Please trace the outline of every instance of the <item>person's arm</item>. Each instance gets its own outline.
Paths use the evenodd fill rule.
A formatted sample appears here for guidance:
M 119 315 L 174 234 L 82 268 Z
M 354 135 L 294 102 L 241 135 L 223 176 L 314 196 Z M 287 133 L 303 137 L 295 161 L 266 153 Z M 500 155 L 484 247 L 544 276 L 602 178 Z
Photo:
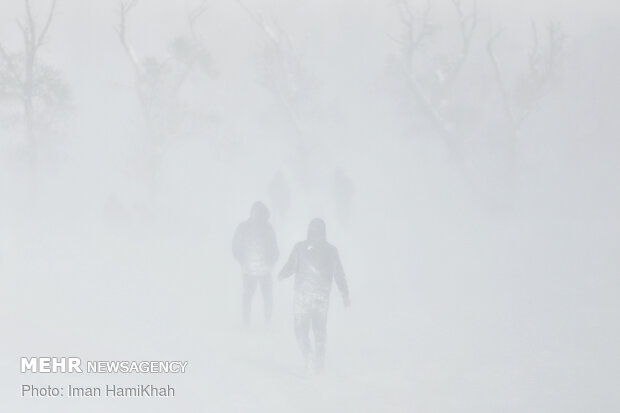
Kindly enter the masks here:
M 337 249 L 334 247 L 333 251 L 332 264 L 332 272 L 334 279 L 342 297 L 345 307 L 348 307 L 350 305 L 349 290 L 347 280 L 341 263 Z
M 296 273 L 298 266 L 298 246 L 296 245 L 293 249 L 289 258 L 287 262 L 279 273 L 278 278 L 281 280 L 289 277 Z

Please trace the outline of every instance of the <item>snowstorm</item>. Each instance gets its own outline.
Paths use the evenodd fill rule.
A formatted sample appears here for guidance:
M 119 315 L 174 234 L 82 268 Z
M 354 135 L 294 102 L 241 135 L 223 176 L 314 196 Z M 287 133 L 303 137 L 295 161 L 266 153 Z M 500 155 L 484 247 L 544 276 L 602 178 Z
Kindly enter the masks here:
M 0 355 L 3 412 L 331 412 L 544 413 L 618 412 L 620 404 L 620 7 L 616 1 L 506 0 L 223 0 L 151 1 L 5 0 L 0 5 L 0 323 L 4 343 Z M 20 358 L 46 356 L 113 362 L 184 363 L 182 373 L 26 374 L 20 371 Z M 23 396 L 23 386 L 103 389 L 99 398 Z M 143 394 L 149 387 L 171 397 L 105 397 L 106 387 Z

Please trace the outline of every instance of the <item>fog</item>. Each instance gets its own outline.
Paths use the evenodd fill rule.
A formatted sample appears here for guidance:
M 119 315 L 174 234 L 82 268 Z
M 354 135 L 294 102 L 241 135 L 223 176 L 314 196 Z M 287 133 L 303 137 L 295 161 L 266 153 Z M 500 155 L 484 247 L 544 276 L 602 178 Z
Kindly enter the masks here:
M 620 95 L 620 8 L 615 1 L 434 1 L 346 0 L 301 2 L 256 0 L 195 2 L 143 1 L 137 3 L 57 1 L 48 31 L 44 30 L 52 1 L 29 2 L 38 40 L 30 84 L 22 28 L 30 28 L 23 0 L 0 4 L 0 315 L 4 340 L 0 359 L 3 406 L 10 412 L 137 411 L 292 412 L 615 412 L 620 404 L 620 213 L 620 120 L 617 100 Z M 337 247 L 349 285 L 351 306 L 345 309 L 335 286 L 332 290 L 327 327 L 327 357 L 324 375 L 307 375 L 293 332 L 293 281 L 275 278 L 314 216 L 325 219 L 328 241 Z M 242 271 L 230 252 L 234 232 L 258 199 L 268 206 L 281 255 L 273 270 L 273 320 L 264 327 L 260 291 L 254 297 L 251 327 L 242 329 Z M 180 375 L 52 375 L 19 373 L 19 357 L 58 355 L 94 360 L 189 360 L 188 373 Z M 176 385 L 177 397 L 167 399 L 56 399 L 20 397 L 21 385 L 107 385 L 148 383 Z

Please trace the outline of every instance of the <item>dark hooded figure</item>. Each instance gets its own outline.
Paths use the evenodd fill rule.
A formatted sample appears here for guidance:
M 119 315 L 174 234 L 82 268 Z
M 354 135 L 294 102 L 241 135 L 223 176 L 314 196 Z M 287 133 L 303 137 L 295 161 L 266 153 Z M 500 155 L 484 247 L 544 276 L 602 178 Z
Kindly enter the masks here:
M 266 206 L 261 202 L 255 202 L 252 207 L 249 219 L 241 223 L 237 228 L 234 235 L 232 248 L 233 256 L 240 265 L 243 273 L 243 314 L 245 326 L 249 326 L 252 298 L 258 284 L 261 288 L 264 304 L 264 313 L 266 322 L 270 321 L 272 309 L 272 283 L 271 276 L 273 268 L 278 258 L 279 254 L 276 238 L 273 228 L 269 221 L 269 212 Z
M 350 305 L 348 287 L 344 272 L 339 257 L 337 248 L 327 242 L 325 224 L 323 220 L 316 218 L 309 223 L 307 240 L 297 243 L 294 248 L 288 261 L 281 271 L 278 278 L 283 279 L 295 274 L 294 299 L 294 313 L 295 335 L 305 359 L 309 372 L 321 371 L 324 365 L 326 336 L 326 326 L 332 280 L 335 280 L 346 308 Z M 309 334 L 312 328 L 314 339 L 314 346 L 311 345 Z

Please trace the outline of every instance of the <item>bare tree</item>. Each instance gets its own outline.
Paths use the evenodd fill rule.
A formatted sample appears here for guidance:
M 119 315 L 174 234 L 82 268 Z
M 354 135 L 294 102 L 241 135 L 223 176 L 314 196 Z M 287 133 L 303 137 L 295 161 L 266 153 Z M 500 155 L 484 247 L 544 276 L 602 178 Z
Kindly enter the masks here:
M 532 44 L 528 54 L 528 61 L 527 70 L 519 76 L 512 90 L 505 80 L 506 75 L 502 70 L 502 66 L 495 50 L 496 45 L 502 33 L 500 29 L 487 40 L 487 52 L 493 67 L 495 79 L 500 94 L 503 110 L 509 122 L 511 128 L 510 135 L 516 135 L 525 121 L 532 112 L 537 102 L 541 100 L 550 91 L 556 76 L 563 52 L 565 36 L 558 25 L 549 23 L 544 37 L 541 41 L 537 24 L 532 21 Z
M 36 23 L 29 0 L 24 0 L 25 12 L 25 21 L 17 20 L 17 24 L 22 35 L 23 41 L 23 49 L 15 53 L 9 53 L 4 45 L 0 44 L 0 99 L 13 100 L 20 102 L 22 109 L 19 117 L 24 127 L 26 146 L 33 162 L 36 158 L 40 131 L 49 123 L 49 112 L 60 107 L 65 107 L 70 101 L 69 89 L 59 72 L 54 68 L 42 62 L 39 56 L 40 49 L 47 43 L 49 29 L 53 19 L 57 0 L 52 0 L 48 13 L 42 25 Z
M 476 3 L 472 3 L 471 10 L 466 11 L 461 0 L 450 0 L 456 15 L 461 43 L 460 50 L 455 54 L 446 53 L 439 58 L 429 61 L 421 62 L 423 58 L 420 52 L 436 33 L 438 27 L 431 21 L 431 5 L 430 0 L 424 8 L 418 9 L 412 7 L 408 0 L 395 0 L 394 5 L 398 13 L 402 30 L 401 36 L 393 38 L 400 46 L 400 58 L 406 86 L 417 103 L 417 108 L 430 122 L 437 134 L 443 141 L 460 168 L 465 167 L 455 130 L 454 120 L 450 117 L 453 106 L 458 105 L 453 96 L 456 82 L 470 53 L 471 43 L 477 24 L 477 16 Z
M 475 187 L 480 183 L 472 181 L 472 173 L 477 161 L 487 162 L 476 158 L 476 148 L 473 142 L 484 140 L 487 133 L 494 143 L 489 146 L 495 147 L 495 173 L 502 178 L 496 181 L 509 192 L 514 171 L 516 138 L 524 122 L 536 108 L 538 102 L 551 90 L 562 55 L 564 36 L 557 25 L 549 25 L 544 35 L 540 34 L 536 24 L 532 23 L 532 42 L 525 71 L 509 83 L 508 78 L 515 75 L 505 70 L 495 50 L 503 32 L 497 31 L 486 41 L 486 52 L 491 62 L 502 108 L 500 112 L 483 104 L 482 97 L 489 96 L 489 84 L 478 81 L 474 71 L 463 71 L 466 63 L 474 48 L 474 42 L 478 22 L 476 5 L 473 1 L 468 9 L 461 0 L 450 0 L 455 16 L 456 31 L 460 38 L 460 49 L 450 52 L 434 44 L 439 27 L 432 21 L 430 2 L 424 7 L 415 8 L 406 0 L 395 0 L 395 5 L 401 24 L 401 35 L 394 39 L 400 46 L 398 65 L 403 79 L 407 97 L 414 101 L 413 118 L 417 120 L 426 119 L 432 135 L 439 137 L 443 141 L 464 178 L 475 191 L 488 189 Z M 485 186 L 495 181 L 486 173 L 481 176 Z M 475 119 L 485 120 L 477 123 Z M 472 98 L 472 94 L 481 99 Z
M 158 167 L 160 154 L 163 146 L 178 133 L 185 118 L 186 113 L 180 99 L 180 92 L 193 69 L 198 68 L 209 75 L 216 75 L 211 57 L 196 30 L 196 25 L 201 16 L 208 10 L 204 1 L 194 8 L 186 7 L 186 14 L 188 34 L 177 36 L 168 47 L 168 54 L 162 57 L 150 56 L 140 58 L 129 41 L 127 33 L 128 20 L 130 13 L 137 5 L 137 0 L 127 2 L 121 2 L 119 8 L 119 21 L 116 28 L 120 41 L 131 64 L 134 74 L 134 90 L 139 102 L 148 140 L 152 146 L 151 162 L 155 172 Z
M 236 1 L 255 24 L 262 34 L 263 48 L 260 56 L 261 80 L 262 84 L 274 97 L 290 121 L 299 137 L 303 134 L 300 115 L 301 107 L 307 97 L 308 87 L 308 79 L 304 72 L 301 60 L 302 55 L 296 48 L 287 32 L 275 17 L 251 10 L 240 0 Z
M 258 68 L 260 75 L 260 83 L 273 98 L 291 127 L 291 131 L 294 165 L 299 180 L 306 188 L 313 183 L 314 179 L 311 163 L 312 154 L 310 141 L 305 124 L 307 120 L 304 113 L 311 101 L 309 92 L 313 82 L 306 72 L 302 59 L 303 55 L 299 50 L 281 23 L 272 15 L 251 10 L 240 0 L 236 1 L 246 13 L 261 33 L 262 47 L 258 55 Z

